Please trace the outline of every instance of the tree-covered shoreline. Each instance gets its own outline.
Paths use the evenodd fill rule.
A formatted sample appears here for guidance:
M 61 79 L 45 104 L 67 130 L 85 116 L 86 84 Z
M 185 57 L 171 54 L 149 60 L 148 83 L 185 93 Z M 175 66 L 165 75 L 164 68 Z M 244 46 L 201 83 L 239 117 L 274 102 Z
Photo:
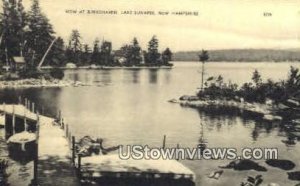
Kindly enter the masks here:
M 147 50 L 143 50 L 140 46 L 138 41 L 135 37 L 130 44 L 126 44 L 118 50 L 112 50 L 112 43 L 103 39 L 101 42 L 97 37 L 92 46 L 85 44 L 79 31 L 75 29 L 71 32 L 69 40 L 66 42 L 56 34 L 54 29 L 48 18 L 43 12 L 40 6 L 39 0 L 31 0 L 31 5 L 28 11 L 25 10 L 22 0 L 2 0 L 3 6 L 3 10 L 0 16 L 0 71 L 4 74 L 10 74 L 14 73 L 21 78 L 34 77 L 38 77 L 42 75 L 41 70 L 43 66 L 49 66 L 58 71 L 59 68 L 66 67 L 72 65 L 76 67 L 89 66 L 111 66 L 126 67 L 141 66 L 145 67 L 160 66 L 171 66 L 172 54 L 171 50 L 168 48 L 161 52 L 159 50 L 159 41 L 154 35 L 149 42 Z

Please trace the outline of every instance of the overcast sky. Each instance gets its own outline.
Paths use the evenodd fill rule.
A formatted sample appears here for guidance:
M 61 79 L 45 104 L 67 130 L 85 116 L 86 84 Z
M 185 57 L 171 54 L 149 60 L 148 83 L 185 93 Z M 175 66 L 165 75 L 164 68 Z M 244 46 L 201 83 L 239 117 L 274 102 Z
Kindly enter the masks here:
M 170 47 L 174 51 L 188 50 L 211 49 L 248 48 L 300 48 L 300 0 L 242 0 L 167 0 L 162 1 L 144 0 L 40 0 L 42 11 L 47 15 L 57 34 L 67 40 L 72 29 L 78 29 L 81 33 L 83 42 L 91 44 L 96 37 L 107 40 L 112 41 L 114 49 L 118 48 L 124 44 L 130 42 L 135 35 L 144 49 L 152 35 L 156 34 L 160 42 L 160 48 Z M 119 13 L 124 10 L 177 11 L 195 11 L 199 12 L 199 16 L 157 16 L 115 15 L 103 15 L 71 14 L 65 12 L 70 9 L 79 10 L 117 10 Z M 23 0 L 26 7 L 30 7 L 30 0 Z M 273 15 L 268 17 L 263 16 L 264 12 L 269 12 Z

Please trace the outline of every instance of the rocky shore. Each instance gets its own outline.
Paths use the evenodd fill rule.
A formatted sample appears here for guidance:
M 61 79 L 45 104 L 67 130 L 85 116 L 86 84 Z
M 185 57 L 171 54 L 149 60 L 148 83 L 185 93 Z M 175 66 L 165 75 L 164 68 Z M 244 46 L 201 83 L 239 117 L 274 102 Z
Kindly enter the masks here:
M 13 80 L 9 81 L 0 81 L 0 88 L 19 88 L 38 87 L 59 87 L 78 86 L 84 86 L 86 85 L 78 81 L 74 82 L 75 81 L 69 81 L 54 79 L 47 80 L 43 79 L 34 79 L 32 78 L 30 79 Z
M 221 110 L 222 109 L 229 112 L 230 109 L 235 109 L 243 112 L 247 112 L 253 114 L 254 114 L 262 119 L 269 121 L 280 121 L 283 119 L 281 116 L 277 115 L 277 113 L 280 109 L 280 105 L 276 105 L 269 103 L 270 104 L 252 103 L 246 102 L 242 100 L 238 101 L 234 100 L 223 100 L 219 99 L 215 100 L 211 100 L 199 99 L 198 97 L 194 96 L 183 96 L 179 99 L 173 99 L 168 101 L 172 103 L 177 103 L 181 105 L 182 106 L 200 109 L 217 109 Z

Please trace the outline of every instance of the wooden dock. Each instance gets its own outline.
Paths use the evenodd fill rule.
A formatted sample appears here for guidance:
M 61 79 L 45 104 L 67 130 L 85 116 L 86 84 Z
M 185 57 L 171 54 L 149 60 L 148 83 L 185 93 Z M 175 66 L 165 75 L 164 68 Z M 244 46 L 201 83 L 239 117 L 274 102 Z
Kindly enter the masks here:
M 31 111 L 35 109 L 30 109 L 20 104 L 16 105 L 6 105 L 4 104 L 0 106 L 0 112 L 2 112 L 6 115 L 12 117 L 13 134 L 15 133 L 18 126 L 16 125 L 21 125 L 21 123 L 15 121 L 18 120 L 24 121 L 22 128 L 26 129 L 29 128 L 25 126 L 30 119 L 31 122 L 35 122 L 37 131 L 38 154 L 37 159 L 34 163 L 36 163 L 33 177 L 35 185 L 36 184 L 48 186 L 58 185 L 73 186 L 80 185 L 76 175 L 75 169 L 72 164 L 71 157 L 71 152 L 69 146 L 69 141 L 66 135 L 66 131 L 59 125 L 54 123 L 54 118 L 47 117 L 36 113 Z
M 31 186 L 35 186 L 39 185 L 46 186 L 68 186 L 91 185 L 106 185 L 115 186 L 126 185 L 163 186 L 167 185 L 178 186 L 194 186 L 195 174 L 189 169 L 175 160 L 131 160 L 121 160 L 118 155 L 105 155 L 84 157 L 80 154 L 77 154 L 75 137 L 71 135 L 68 125 L 63 122 L 60 110 L 56 119 L 42 115 L 37 112 L 34 104 L 28 104 L 26 100 L 24 105 L 20 104 L 12 105 L 0 105 L 0 112 L 4 113 L 5 117 L 5 131 L 7 139 L 14 134 L 26 131 L 36 134 L 36 146 L 37 150 L 33 154 L 34 158 L 33 175 Z M 164 136 L 163 143 L 163 148 L 165 148 L 166 136 Z

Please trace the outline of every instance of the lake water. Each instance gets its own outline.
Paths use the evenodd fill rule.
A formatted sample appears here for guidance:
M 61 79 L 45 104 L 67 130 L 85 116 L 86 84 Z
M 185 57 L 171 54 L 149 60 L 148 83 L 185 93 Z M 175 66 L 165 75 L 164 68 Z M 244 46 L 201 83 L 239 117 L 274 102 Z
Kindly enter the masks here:
M 182 107 L 176 104 L 172 104 L 167 101 L 185 94 L 195 94 L 201 82 L 201 64 L 192 62 L 188 63 L 176 62 L 173 69 L 166 69 L 152 70 L 148 69 L 134 70 L 119 69 L 107 70 L 66 70 L 65 79 L 83 82 L 92 85 L 81 87 L 46 88 L 10 89 L 0 90 L 0 102 L 17 100 L 18 96 L 26 97 L 45 107 L 45 112 L 55 115 L 60 109 L 65 120 L 70 126 L 73 135 L 78 138 L 87 135 L 104 138 L 104 145 L 108 146 L 121 144 L 126 145 L 132 144 L 147 145 L 159 148 L 162 144 L 163 135 L 167 136 L 167 147 L 174 147 L 178 144 L 183 147 L 196 147 L 200 138 L 201 128 L 200 123 L 203 123 L 204 134 L 209 147 L 233 147 L 239 149 L 246 147 L 274 147 L 279 149 L 279 158 L 293 160 L 297 165 L 295 170 L 300 170 L 300 146 L 298 142 L 293 146 L 287 146 L 280 141 L 287 139 L 288 133 L 278 126 L 259 122 L 238 116 L 230 116 L 204 113 L 194 109 Z M 286 172 L 266 165 L 263 160 L 258 162 L 262 165 L 267 167 L 267 172 L 225 170 L 223 174 L 219 180 L 213 180 L 206 177 L 212 171 L 218 170 L 218 166 L 226 164 L 230 160 L 185 160 L 181 162 L 195 172 L 197 176 L 197 186 L 222 185 L 237 185 L 249 175 L 263 174 L 264 184 L 275 182 L 281 185 L 294 185 L 298 182 L 288 180 Z M 251 81 L 252 72 L 257 69 L 264 79 L 271 78 L 275 80 L 286 79 L 291 64 L 299 69 L 300 63 L 206 63 L 206 76 L 222 75 L 225 81 L 230 81 L 240 85 L 247 81 Z M 11 177 L 12 182 L 19 183 Z M 26 171 L 31 166 L 25 166 Z

